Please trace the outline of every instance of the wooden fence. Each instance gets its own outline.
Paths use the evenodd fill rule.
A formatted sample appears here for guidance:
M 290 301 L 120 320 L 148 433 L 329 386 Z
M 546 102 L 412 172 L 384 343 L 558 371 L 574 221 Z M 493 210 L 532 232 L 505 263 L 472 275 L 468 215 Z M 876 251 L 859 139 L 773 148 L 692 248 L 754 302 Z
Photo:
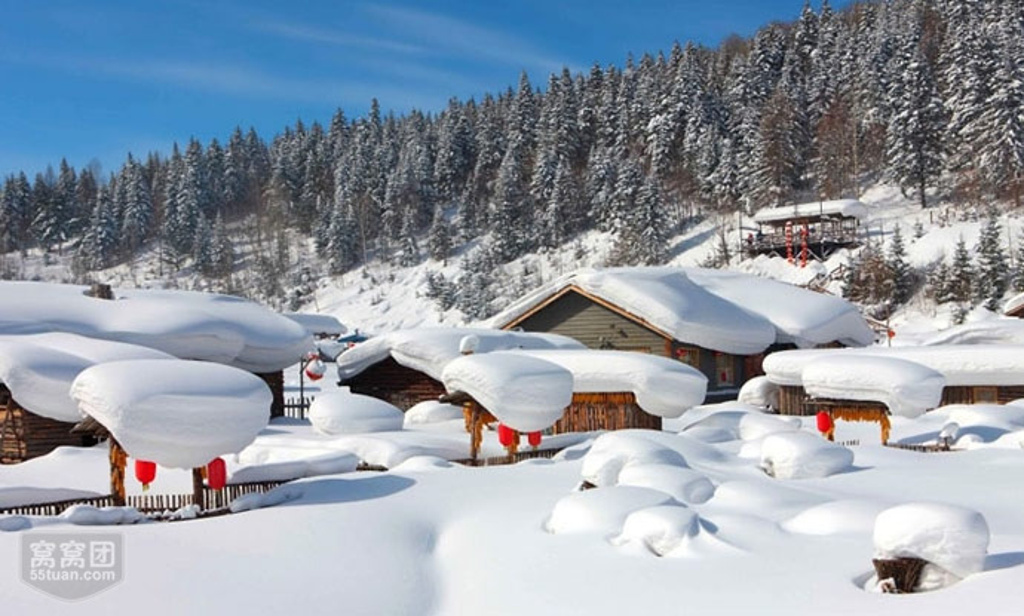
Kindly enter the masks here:
M 295 419 L 306 419 L 309 407 L 314 399 L 314 396 L 304 396 L 302 397 L 290 397 L 285 399 L 284 406 L 284 416 Z
M 248 483 L 230 484 L 221 490 L 204 489 L 204 506 L 200 516 L 226 510 L 232 501 L 241 496 L 254 493 L 265 493 L 285 483 L 284 481 L 262 481 Z M 113 496 L 98 496 L 100 497 L 72 499 L 39 504 L 32 504 L 0 509 L 0 514 L 43 516 L 58 516 L 71 507 L 77 505 L 90 505 L 98 508 L 114 506 Z M 126 506 L 134 508 L 143 513 L 161 514 L 175 511 L 193 504 L 193 494 L 143 494 L 126 496 Z
M 525 460 L 534 459 L 548 459 L 553 458 L 561 449 L 543 449 L 535 451 L 522 451 L 512 455 L 486 458 L 453 460 L 452 462 L 468 466 L 493 466 L 514 464 Z
M 925 453 L 946 452 L 957 451 L 948 446 L 940 444 L 917 444 L 895 443 L 886 443 L 885 446 L 892 448 L 911 451 Z

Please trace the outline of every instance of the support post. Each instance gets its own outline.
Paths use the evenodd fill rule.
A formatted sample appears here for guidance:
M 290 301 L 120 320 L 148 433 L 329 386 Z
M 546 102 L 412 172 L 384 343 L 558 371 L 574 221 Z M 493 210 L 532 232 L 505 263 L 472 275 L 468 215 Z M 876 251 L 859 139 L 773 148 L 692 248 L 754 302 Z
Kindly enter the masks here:
M 202 468 L 192 468 L 193 494 L 193 504 L 197 505 L 201 511 L 205 508 L 204 497 L 204 486 L 202 472 Z
M 112 434 L 108 437 L 109 449 L 110 475 L 110 483 L 111 495 L 114 506 L 125 506 L 126 502 L 125 483 L 125 477 L 127 457 L 127 453 Z

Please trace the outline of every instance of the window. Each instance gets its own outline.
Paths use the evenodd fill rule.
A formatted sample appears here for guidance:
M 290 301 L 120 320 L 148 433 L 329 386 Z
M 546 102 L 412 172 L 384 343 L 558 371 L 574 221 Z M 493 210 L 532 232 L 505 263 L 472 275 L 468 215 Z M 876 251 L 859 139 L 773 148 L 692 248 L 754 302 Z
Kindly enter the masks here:
M 674 352 L 676 359 L 699 370 L 700 368 L 700 350 L 692 347 L 677 347 Z
M 715 363 L 717 386 L 731 386 L 735 384 L 735 364 L 733 356 L 719 352 L 715 352 Z
M 973 402 L 977 404 L 980 403 L 990 403 L 994 404 L 998 403 L 998 391 L 996 387 L 974 387 L 973 396 Z

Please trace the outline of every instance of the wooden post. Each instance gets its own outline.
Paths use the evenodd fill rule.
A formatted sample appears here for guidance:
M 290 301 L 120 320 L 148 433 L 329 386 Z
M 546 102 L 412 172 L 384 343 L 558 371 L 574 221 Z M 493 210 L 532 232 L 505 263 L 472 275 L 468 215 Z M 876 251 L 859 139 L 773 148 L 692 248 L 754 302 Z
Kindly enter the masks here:
M 202 472 L 202 468 L 192 468 L 193 492 L 193 503 L 203 510 L 205 506 L 204 501 L 204 486 Z
M 109 435 L 109 444 L 110 480 L 111 496 L 115 506 L 125 506 L 126 502 L 125 483 L 125 475 L 126 469 L 127 453 L 113 436 Z

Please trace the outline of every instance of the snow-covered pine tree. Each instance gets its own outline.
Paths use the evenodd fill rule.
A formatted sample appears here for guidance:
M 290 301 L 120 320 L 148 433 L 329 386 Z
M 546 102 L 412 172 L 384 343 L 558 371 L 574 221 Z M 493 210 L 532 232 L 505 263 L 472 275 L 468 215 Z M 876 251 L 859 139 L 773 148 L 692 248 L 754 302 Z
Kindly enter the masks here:
M 968 306 L 974 297 L 972 291 L 975 278 L 975 270 L 962 235 L 955 246 L 949 273 L 949 296 L 951 300 Z
M 913 293 L 915 281 L 913 269 L 906 260 L 906 250 L 903 240 L 900 225 L 896 224 L 889 248 L 887 259 L 887 264 L 892 276 L 892 300 L 895 305 L 900 305 L 906 303 Z
M 1002 233 L 997 211 L 991 207 L 986 222 L 981 230 L 976 251 L 978 255 L 977 274 L 975 278 L 975 299 L 983 304 L 987 309 L 995 311 L 999 306 L 1008 286 L 1007 280 L 1009 271 L 1009 267 L 1006 255 L 1002 245 Z
M 452 234 L 450 228 L 450 223 L 445 216 L 443 207 L 439 204 L 435 209 L 431 225 L 428 232 L 428 253 L 431 258 L 441 262 L 446 266 L 452 245 Z

